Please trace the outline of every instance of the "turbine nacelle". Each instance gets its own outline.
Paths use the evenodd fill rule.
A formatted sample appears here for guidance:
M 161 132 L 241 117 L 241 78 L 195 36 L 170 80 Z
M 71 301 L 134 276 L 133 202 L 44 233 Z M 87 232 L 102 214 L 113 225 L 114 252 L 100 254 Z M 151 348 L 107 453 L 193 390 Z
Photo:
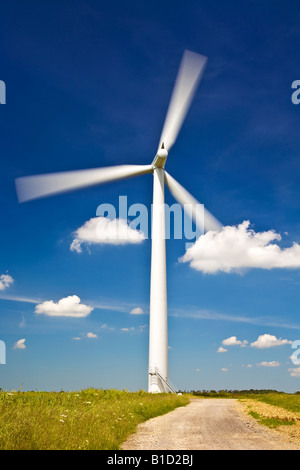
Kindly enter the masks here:
M 166 160 L 168 155 L 168 151 L 164 148 L 164 143 L 162 143 L 161 147 L 158 151 L 152 163 L 153 167 L 158 168 L 164 168 Z

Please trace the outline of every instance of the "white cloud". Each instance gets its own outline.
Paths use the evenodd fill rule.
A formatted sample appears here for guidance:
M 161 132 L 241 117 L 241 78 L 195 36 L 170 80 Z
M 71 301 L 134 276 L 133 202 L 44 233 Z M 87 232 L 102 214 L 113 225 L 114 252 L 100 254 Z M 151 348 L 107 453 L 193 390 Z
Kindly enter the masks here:
M 133 327 L 129 328 L 125 327 L 127 328 L 122 328 L 119 330 L 126 332 L 134 331 L 136 329 Z
M 80 337 L 74 337 L 71 339 L 78 341 L 82 340 L 81 339 Z
M 221 371 L 224 372 L 228 372 L 228 368 L 222 368 Z
M 0 274 L 0 291 L 2 291 L 9 287 L 14 281 L 14 280 L 10 275 L 6 274 L 2 274 L 1 276 Z
M 24 297 L 9 295 L 8 295 L 5 294 L 0 296 L 0 300 L 14 301 L 15 302 L 28 303 L 35 304 L 35 305 L 41 302 L 41 299 L 36 299 Z
M 108 331 L 112 331 L 116 328 L 112 327 L 111 327 L 106 324 L 102 324 L 101 327 L 101 329 L 104 329 Z
M 278 367 L 280 366 L 280 362 L 276 361 L 272 361 L 268 362 L 267 361 L 263 361 L 263 362 L 257 364 L 257 366 L 268 367 Z
M 79 318 L 88 316 L 94 308 L 80 303 L 80 299 L 77 295 L 73 295 L 61 299 L 56 303 L 52 300 L 43 302 L 35 307 L 35 313 L 40 314 L 44 314 L 48 316 L 57 317 L 75 317 Z
M 130 311 L 130 314 L 136 315 L 140 315 L 144 313 L 142 308 L 138 307 L 134 308 Z
M 148 325 L 146 324 L 142 325 L 141 325 L 138 327 L 140 332 L 142 332 L 146 329 Z M 169 347 L 170 349 L 170 346 Z
M 91 332 L 88 332 L 86 335 L 87 338 L 91 338 L 93 339 L 98 338 L 98 335 Z
M 224 347 L 219 347 L 218 351 L 216 352 L 220 353 L 224 353 L 227 352 L 227 349 L 223 348 Z
M 237 272 L 251 268 L 271 269 L 278 268 L 300 268 L 300 245 L 295 243 L 289 248 L 281 249 L 274 241 L 281 241 L 281 235 L 272 230 L 264 232 L 256 232 L 250 228 L 250 221 L 245 221 L 237 226 L 228 226 L 224 227 L 219 231 L 210 231 L 199 237 L 195 244 L 190 247 L 180 261 L 185 262 L 189 262 L 191 267 L 205 273 L 214 273 L 221 271 L 229 273 L 233 271 Z
M 216 321 L 236 322 L 241 323 L 258 325 L 272 327 L 287 328 L 300 330 L 299 324 L 286 323 L 283 321 L 275 321 L 271 316 L 265 316 L 250 317 L 239 315 L 232 315 L 224 314 L 220 312 L 211 310 L 202 309 L 200 310 L 196 308 L 189 310 L 176 308 L 178 309 L 170 309 L 170 315 L 177 317 L 187 318 L 202 319 Z
M 222 343 L 223 345 L 227 346 L 231 346 L 240 345 L 241 347 L 245 347 L 248 342 L 245 340 L 242 341 L 238 340 L 236 336 L 233 336 L 223 340 Z
M 291 344 L 293 342 L 286 339 L 277 339 L 276 336 L 268 334 L 263 334 L 265 335 L 260 335 L 256 341 L 250 344 L 252 345 L 249 346 L 259 349 L 264 349 L 268 348 L 275 347 L 287 344 Z
M 298 368 L 289 368 L 288 371 L 290 372 L 290 376 L 293 377 L 300 377 L 300 367 L 296 367 Z
M 139 244 L 146 238 L 142 231 L 131 228 L 124 219 L 117 219 L 111 220 L 106 217 L 95 217 L 84 223 L 84 225 L 77 229 L 74 233 L 75 237 L 70 247 L 70 251 L 82 252 L 81 244 L 111 244 L 115 245 L 128 244 Z
M 16 343 L 15 343 L 13 348 L 16 349 L 24 349 L 26 348 L 25 341 L 27 340 L 23 339 L 18 340 Z

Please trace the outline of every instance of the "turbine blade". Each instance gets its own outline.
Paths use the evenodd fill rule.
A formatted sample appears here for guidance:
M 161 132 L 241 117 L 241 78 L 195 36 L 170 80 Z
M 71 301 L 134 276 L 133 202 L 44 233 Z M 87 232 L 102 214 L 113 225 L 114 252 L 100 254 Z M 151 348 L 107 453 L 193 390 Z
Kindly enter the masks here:
M 185 51 L 181 63 L 173 91 L 167 114 L 159 144 L 159 150 L 161 146 L 164 142 L 164 147 L 169 151 L 172 146 L 175 142 L 190 105 L 203 72 L 206 64 L 207 58 L 203 56 L 190 51 Z
M 170 191 L 175 199 L 182 205 L 184 209 L 187 213 L 197 224 L 201 231 L 217 231 L 221 229 L 222 225 L 211 213 L 207 210 L 181 185 L 169 174 L 165 170 L 165 181 Z M 204 214 L 202 213 L 204 208 Z
M 81 170 L 23 177 L 15 179 L 17 193 L 19 202 L 23 202 L 38 198 L 49 196 L 64 192 L 100 184 L 144 174 L 154 171 L 152 165 L 123 165 L 119 166 Z

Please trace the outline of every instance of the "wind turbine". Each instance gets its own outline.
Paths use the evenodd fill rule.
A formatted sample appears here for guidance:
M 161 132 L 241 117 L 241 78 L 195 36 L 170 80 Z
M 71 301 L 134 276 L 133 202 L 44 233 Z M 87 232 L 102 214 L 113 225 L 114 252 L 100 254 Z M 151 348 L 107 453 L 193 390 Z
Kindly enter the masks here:
M 48 174 L 22 177 L 16 179 L 16 186 L 19 202 L 23 202 L 64 192 L 145 174 L 152 173 L 154 180 L 153 187 L 151 273 L 150 302 L 149 348 L 148 391 L 154 393 L 172 391 L 168 378 L 167 304 L 166 260 L 164 187 L 165 182 L 174 197 L 195 221 L 199 224 L 199 202 L 172 177 L 164 169 L 168 153 L 175 142 L 190 105 L 206 64 L 206 57 L 189 51 L 185 51 L 181 63 L 167 113 L 157 152 L 151 165 L 126 165 Z M 206 231 L 219 229 L 222 224 L 204 208 L 204 227 Z M 203 224 L 203 211 L 200 219 Z

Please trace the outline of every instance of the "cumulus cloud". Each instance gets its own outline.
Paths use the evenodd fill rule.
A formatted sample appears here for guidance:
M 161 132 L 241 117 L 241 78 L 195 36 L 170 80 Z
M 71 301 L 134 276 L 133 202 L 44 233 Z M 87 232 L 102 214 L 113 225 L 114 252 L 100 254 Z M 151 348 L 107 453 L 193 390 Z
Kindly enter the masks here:
M 139 244 L 145 239 L 145 235 L 142 231 L 131 228 L 124 219 L 117 219 L 111 220 L 106 217 L 96 217 L 89 220 L 82 226 L 75 231 L 73 241 L 70 246 L 70 250 L 80 253 L 82 252 L 82 244 L 90 245 L 93 244 L 110 244 L 114 245 L 135 244 Z
M 238 340 L 236 336 L 234 336 L 227 338 L 222 341 L 222 344 L 226 346 L 231 346 L 240 345 L 242 347 L 246 346 L 247 343 L 249 343 L 245 340 L 242 341 Z
M 138 307 L 134 308 L 130 311 L 130 314 L 136 315 L 140 315 L 144 313 L 142 308 Z
M 56 303 L 52 300 L 43 302 L 35 307 L 35 314 L 43 314 L 48 316 L 57 317 L 77 317 L 75 318 L 85 317 L 89 315 L 94 308 L 80 303 L 80 299 L 77 295 L 73 295 L 61 299 Z
M 25 341 L 27 340 L 23 339 L 18 340 L 16 343 L 15 343 L 13 348 L 16 349 L 24 349 L 26 348 Z
M 276 361 L 272 361 L 266 362 L 268 361 L 264 361 L 262 362 L 257 364 L 258 367 L 278 367 L 280 366 L 280 362 Z
M 219 347 L 218 351 L 216 352 L 220 353 L 224 353 L 227 352 L 227 349 L 223 348 L 224 347 Z
M 91 338 L 93 339 L 98 338 L 98 335 L 91 332 L 88 332 L 86 335 L 87 338 Z
M 289 368 L 288 371 L 289 372 L 291 377 L 295 377 L 299 378 L 300 376 L 300 367 L 296 367 L 298 368 Z
M 293 342 L 286 339 L 277 339 L 276 336 L 268 334 L 263 334 L 265 335 L 260 335 L 256 341 L 250 344 L 252 345 L 249 346 L 259 349 L 263 349 L 280 346 L 287 344 L 291 344 Z
M 14 281 L 14 280 L 10 275 L 6 274 L 2 274 L 1 276 L 0 274 L 0 291 L 2 291 L 9 287 Z
M 291 269 L 300 268 L 300 245 L 295 243 L 290 247 L 281 250 L 278 244 L 273 242 L 281 240 L 281 235 L 272 230 L 261 232 L 256 232 L 250 228 L 250 221 L 245 221 L 237 226 L 228 226 L 224 227 L 219 231 L 210 231 L 199 237 L 195 244 L 188 248 L 185 254 L 180 260 L 182 262 L 188 262 L 192 268 L 205 273 L 214 273 L 221 271 L 228 273 L 233 271 L 238 272 L 245 269 L 256 268 L 266 269 L 283 268 L 287 268 Z

